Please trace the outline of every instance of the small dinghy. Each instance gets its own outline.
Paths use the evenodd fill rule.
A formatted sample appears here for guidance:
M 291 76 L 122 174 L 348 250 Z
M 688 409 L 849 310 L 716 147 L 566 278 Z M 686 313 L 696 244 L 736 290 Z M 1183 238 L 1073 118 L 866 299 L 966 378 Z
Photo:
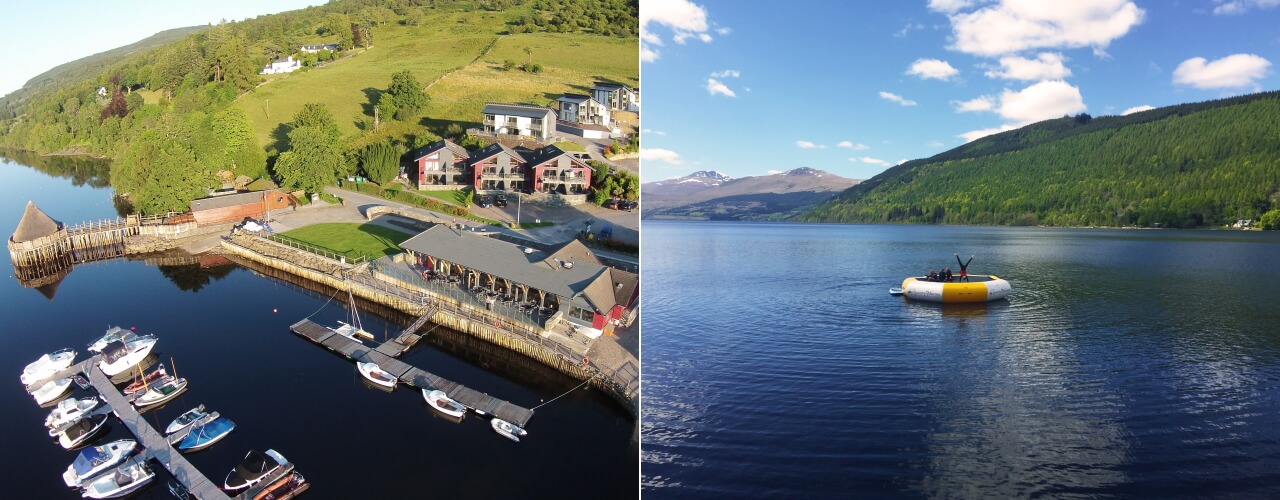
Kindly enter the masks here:
M 85 413 L 95 409 L 102 400 L 97 397 L 74 399 L 67 399 L 60 401 L 46 418 L 45 425 L 49 430 L 49 436 L 57 436 L 65 426 L 82 417 Z
M 62 431 L 58 436 L 59 444 L 66 449 L 73 449 L 85 443 L 97 433 L 105 424 L 107 420 L 107 414 L 99 414 L 82 418 Z
M 274 450 L 268 449 L 265 454 L 252 450 L 247 453 L 244 460 L 229 473 L 224 482 L 224 489 L 232 491 L 244 489 L 260 482 L 267 476 L 287 463 L 286 459 L 280 454 Z
M 120 497 L 136 491 L 146 485 L 154 478 L 154 474 L 142 460 L 136 459 L 129 461 L 110 472 L 93 479 L 82 488 L 82 497 L 97 499 Z
M 126 342 L 117 340 L 107 344 L 103 349 L 102 354 L 103 358 L 98 364 L 106 376 L 112 377 L 129 369 L 141 361 L 150 353 L 156 342 L 155 337 L 135 337 Z
M 376 363 L 368 362 L 357 362 L 358 371 L 367 379 L 372 382 L 379 385 L 390 388 L 394 388 L 398 382 L 397 378 L 379 367 Z
M 278 480 L 265 488 L 254 496 L 252 500 L 290 500 L 310 487 L 310 485 L 300 473 L 294 472 L 283 476 Z
M 519 437 L 527 435 L 527 432 L 521 428 L 509 422 L 495 417 L 491 421 L 491 425 L 494 431 L 516 442 L 520 441 Z
M 194 498 L 186 487 L 182 483 L 175 479 L 170 479 L 167 484 L 170 494 L 174 497 L 180 500 L 192 500 Z
M 69 488 L 79 488 L 86 479 L 96 476 L 103 471 L 115 466 L 127 458 L 137 446 L 136 440 L 119 440 L 99 446 L 84 448 L 63 474 L 64 481 Z
M 140 394 L 131 402 L 136 406 L 140 408 L 162 404 L 174 398 L 186 390 L 188 383 L 185 378 L 176 378 L 161 384 L 150 386 L 147 391 Z
M 192 425 L 197 421 L 208 415 L 203 404 L 183 413 L 169 423 L 164 432 L 167 435 L 173 434 Z
M 170 379 L 171 377 L 167 372 L 163 364 L 161 364 L 153 371 L 144 375 L 140 380 L 138 379 L 122 390 L 123 395 L 130 396 L 145 391 L 150 385 Z
M 58 399 L 70 390 L 72 378 L 64 378 L 62 379 L 52 380 L 45 383 L 31 392 L 31 394 L 39 405 L 43 406 Z
M 20 377 L 20 381 L 25 387 L 48 378 L 61 371 L 70 367 L 74 360 L 76 352 L 70 348 L 43 355 L 35 361 L 27 365 Z
M 431 407 L 444 414 L 456 418 L 462 418 L 466 412 L 466 407 L 448 397 L 443 391 L 422 389 L 423 397 Z
M 217 417 L 206 423 L 200 423 L 192 426 L 190 430 L 177 445 L 178 451 L 197 451 L 209 447 L 227 436 L 235 427 L 235 423 L 224 417 Z
M 900 296 L 904 293 L 902 288 L 900 287 L 894 287 L 889 289 L 889 294 L 893 296 Z

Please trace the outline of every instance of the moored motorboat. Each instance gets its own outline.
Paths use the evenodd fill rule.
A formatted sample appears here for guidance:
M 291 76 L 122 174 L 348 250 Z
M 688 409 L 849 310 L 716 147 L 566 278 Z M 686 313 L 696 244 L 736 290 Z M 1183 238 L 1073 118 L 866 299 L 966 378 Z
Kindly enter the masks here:
M 184 484 L 175 479 L 170 479 L 167 484 L 170 494 L 174 497 L 180 500 L 192 500 L 194 498 Z
M 150 353 L 156 342 L 155 337 L 135 337 L 125 341 L 119 340 L 108 343 L 102 350 L 102 359 L 98 364 L 106 376 L 112 377 L 129 369 L 141 361 Z
M 394 388 L 398 382 L 397 378 L 388 372 L 379 367 L 376 363 L 368 362 L 356 362 L 358 370 L 369 381 L 382 386 L 390 388 Z
M 893 287 L 889 289 L 889 294 L 895 296 L 900 296 L 904 293 L 902 288 L 900 287 Z
M 146 485 L 154 478 L 154 474 L 143 460 L 135 458 L 118 467 L 111 472 L 106 473 L 90 480 L 82 489 L 82 496 L 96 499 L 120 497 L 136 491 Z
M 99 414 L 82 418 L 64 429 L 58 436 L 59 444 L 66 449 L 72 449 L 85 443 L 91 438 L 104 426 L 107 419 L 107 414 Z
M 166 435 L 173 434 L 193 424 L 208 414 L 205 410 L 205 405 L 201 404 L 197 407 L 187 411 L 177 417 L 171 422 L 167 426 L 164 431 Z
M 46 382 L 31 392 L 31 394 L 37 403 L 42 406 L 56 400 L 68 392 L 71 388 L 72 379 L 69 377 Z
M 188 426 L 180 428 L 172 434 L 168 434 L 167 439 L 169 444 L 176 447 L 182 440 L 186 438 L 189 433 L 198 426 L 201 426 L 221 417 L 218 411 L 215 411 L 203 414 L 191 422 Z
M 131 402 L 136 406 L 143 407 L 158 405 L 168 401 L 185 391 L 188 385 L 187 379 L 183 378 L 175 378 L 161 384 L 150 386 L 147 391 L 142 393 L 135 399 Z
M 87 350 L 94 353 L 101 353 L 108 343 L 119 341 L 127 342 L 138 339 L 155 339 L 154 335 L 140 335 L 131 330 L 118 327 L 110 327 L 103 336 L 96 340 L 87 347 Z
M 129 456 L 137 446 L 137 441 L 125 439 L 112 442 L 99 446 L 84 448 L 63 474 L 64 481 L 68 487 L 77 488 L 81 486 L 84 481 L 119 463 Z
M 286 464 L 287 460 L 275 450 L 269 449 L 264 454 L 251 449 L 245 457 L 227 476 L 224 482 L 224 490 L 240 490 L 251 486 L 261 481 L 272 472 Z
M 491 421 L 491 425 L 494 431 L 516 442 L 520 441 L 520 437 L 527 435 L 527 432 L 523 429 L 509 422 L 495 417 Z
M 197 451 L 209 447 L 224 438 L 235 429 L 235 423 L 224 417 L 218 417 L 206 423 L 200 423 L 193 425 L 188 433 L 177 445 L 177 449 L 181 451 Z
M 293 472 L 283 476 L 279 479 L 256 494 L 253 498 L 255 500 L 290 500 L 310 487 L 310 485 L 300 473 Z
M 456 418 L 462 418 L 466 412 L 466 407 L 448 397 L 443 391 L 422 389 L 422 393 L 424 398 L 431 407 L 444 414 Z
M 82 417 L 85 413 L 96 408 L 101 401 L 99 397 L 89 397 L 91 398 L 73 399 L 66 399 L 59 402 L 46 418 L 45 425 L 49 430 L 49 436 L 57 436 L 61 431 L 63 427 Z
M 944 303 L 968 303 L 987 302 L 1005 298 L 1011 291 L 1011 286 L 1008 281 L 993 275 L 973 275 L 968 277 L 968 281 L 929 281 L 925 278 L 909 277 L 904 280 L 901 287 L 906 297 L 915 300 Z
M 67 348 L 43 355 L 35 361 L 27 365 L 20 376 L 21 383 L 26 387 L 48 378 L 70 367 L 74 360 L 76 354 L 74 350 Z
M 168 374 L 163 364 L 161 364 L 153 371 L 144 375 L 140 379 L 136 379 L 131 384 L 123 389 L 122 393 L 129 396 L 145 391 L 148 386 L 165 380 L 172 377 Z

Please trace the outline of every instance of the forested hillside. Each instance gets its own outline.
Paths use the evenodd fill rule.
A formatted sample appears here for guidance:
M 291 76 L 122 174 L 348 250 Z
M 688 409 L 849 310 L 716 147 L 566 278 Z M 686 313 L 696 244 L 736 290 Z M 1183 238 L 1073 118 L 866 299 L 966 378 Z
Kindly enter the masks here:
M 1166 107 L 1128 115 L 1093 119 L 1086 115 L 1051 120 L 986 137 L 927 159 L 911 161 L 890 169 L 850 189 L 834 199 L 797 218 L 802 221 L 1081 226 L 1200 227 L 1227 224 L 1240 219 L 1258 219 L 1265 213 L 1280 207 L 1280 92 L 1269 92 L 1214 101 Z
M 111 183 L 118 193 L 130 195 L 136 209 L 148 213 L 186 209 L 186 202 L 231 177 L 268 178 L 288 188 L 313 189 L 325 179 L 365 172 L 366 160 L 387 158 L 388 146 L 398 154 L 448 135 L 459 140 L 464 127 L 480 122 L 479 108 L 486 99 L 550 102 L 552 94 L 591 86 L 591 78 L 615 79 L 634 86 L 638 81 L 638 0 L 334 0 L 325 5 L 206 27 L 169 43 L 132 46 L 64 65 L 0 101 L 0 147 L 45 153 L 66 152 L 112 158 Z M 259 75 L 266 63 L 290 56 L 303 62 L 303 69 L 281 75 Z M 337 51 L 301 52 L 301 45 L 336 44 Z M 456 75 L 469 77 L 456 82 L 443 77 Z

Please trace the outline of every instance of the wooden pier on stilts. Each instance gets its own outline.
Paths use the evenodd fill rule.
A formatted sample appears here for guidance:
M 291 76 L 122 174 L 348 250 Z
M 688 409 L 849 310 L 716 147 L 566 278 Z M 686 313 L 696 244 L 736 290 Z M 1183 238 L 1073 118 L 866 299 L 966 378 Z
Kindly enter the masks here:
M 404 383 L 420 389 L 439 389 L 455 401 L 480 413 L 492 415 L 524 428 L 534 412 L 533 411 L 469 388 L 403 362 L 393 357 L 408 349 L 396 341 L 387 341 L 383 346 L 396 342 L 388 351 L 394 351 L 394 355 L 389 354 L 380 347 L 375 349 L 354 341 L 308 319 L 304 319 L 290 327 L 290 331 L 355 361 L 375 363 Z M 400 336 L 410 335 L 432 315 L 426 314 Z

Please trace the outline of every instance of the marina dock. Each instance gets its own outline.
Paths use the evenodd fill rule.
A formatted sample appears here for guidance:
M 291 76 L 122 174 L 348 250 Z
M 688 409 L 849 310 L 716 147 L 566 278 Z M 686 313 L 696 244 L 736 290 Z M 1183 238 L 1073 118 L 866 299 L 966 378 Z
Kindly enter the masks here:
M 231 498 L 197 469 L 182 455 L 170 445 L 164 435 L 150 425 L 98 367 L 99 356 L 95 355 L 49 378 L 56 379 L 83 373 L 101 397 L 144 449 L 141 453 L 145 459 L 154 459 L 163 466 L 196 497 L 203 500 Z
M 469 388 L 398 360 L 387 351 L 401 353 L 398 342 L 385 350 L 381 348 L 370 348 L 336 333 L 332 330 L 305 318 L 290 327 L 291 331 L 351 360 L 376 363 L 379 367 L 395 376 L 402 382 L 417 388 L 442 390 L 453 400 L 478 412 L 492 415 L 524 428 L 534 412 L 533 411 Z M 410 332 L 416 328 L 411 327 L 405 331 Z M 395 341 L 389 341 L 382 346 L 390 344 Z

